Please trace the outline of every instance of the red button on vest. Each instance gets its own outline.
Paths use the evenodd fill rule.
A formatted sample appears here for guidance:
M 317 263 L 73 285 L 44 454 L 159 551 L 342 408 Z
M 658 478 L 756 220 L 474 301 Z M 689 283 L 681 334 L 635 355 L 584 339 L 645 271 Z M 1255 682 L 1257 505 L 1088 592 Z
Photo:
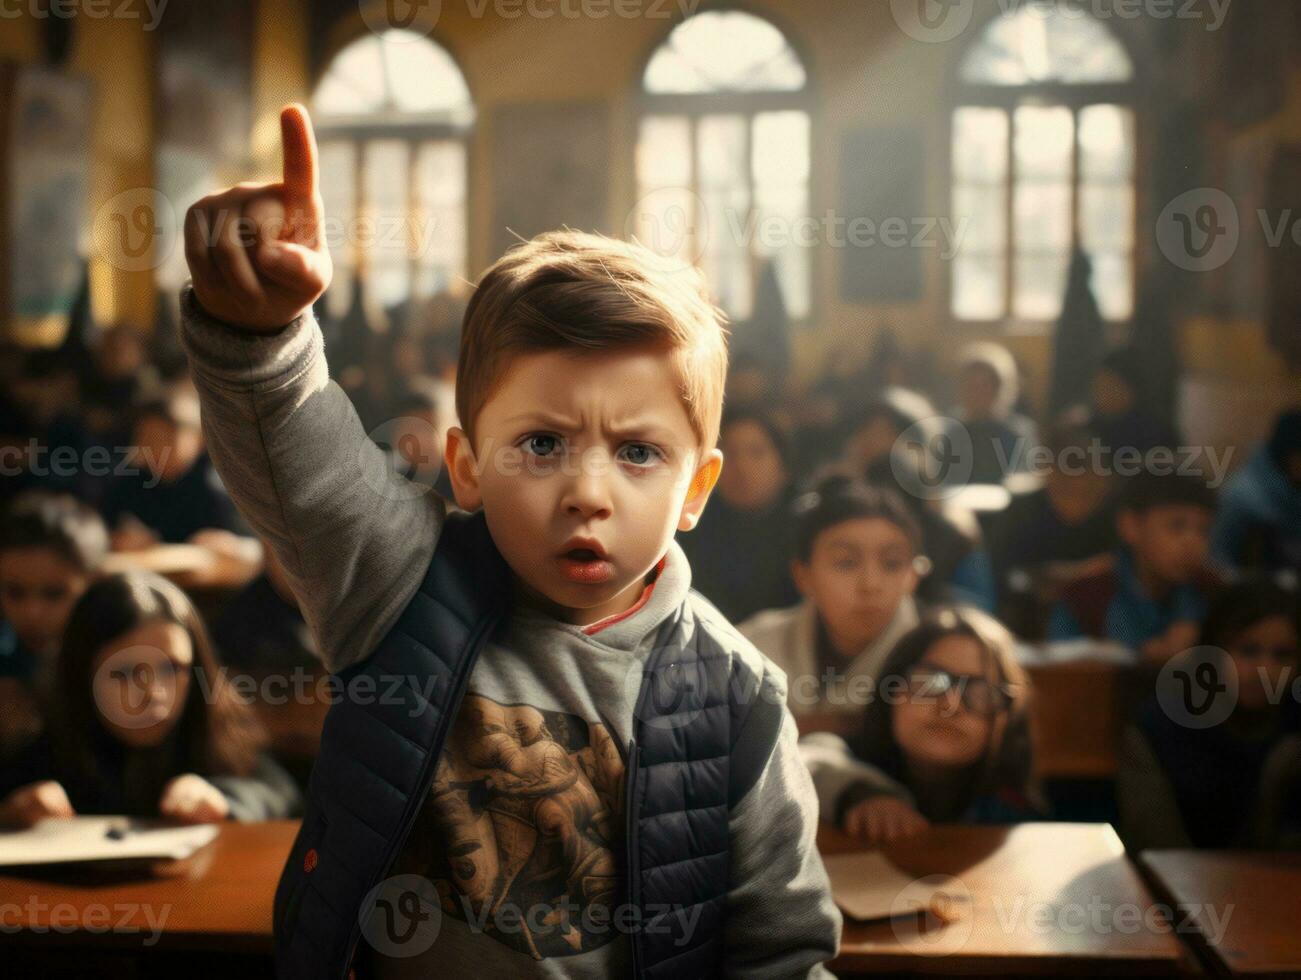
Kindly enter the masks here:
M 308 873 L 312 872 L 318 863 L 318 855 L 316 849 L 312 848 L 307 851 L 304 857 L 304 864 L 303 862 L 304 871 Z

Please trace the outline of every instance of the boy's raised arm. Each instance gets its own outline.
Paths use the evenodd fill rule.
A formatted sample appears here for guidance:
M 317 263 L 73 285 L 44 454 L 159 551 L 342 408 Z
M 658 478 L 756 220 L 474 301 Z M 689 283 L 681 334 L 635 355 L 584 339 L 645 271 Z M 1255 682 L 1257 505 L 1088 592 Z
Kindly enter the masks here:
M 212 459 L 242 514 L 283 563 L 326 665 L 334 672 L 368 655 L 414 593 L 430 561 L 445 512 L 442 499 L 407 483 L 389 467 L 380 449 L 368 438 L 345 392 L 329 380 L 322 339 L 310 307 L 329 285 L 332 270 L 323 232 L 323 209 L 317 181 L 315 139 L 305 109 L 292 105 L 283 112 L 284 181 L 266 184 L 243 183 L 197 202 L 185 216 L 186 255 L 192 279 L 182 294 L 183 338 L 202 403 L 203 427 Z

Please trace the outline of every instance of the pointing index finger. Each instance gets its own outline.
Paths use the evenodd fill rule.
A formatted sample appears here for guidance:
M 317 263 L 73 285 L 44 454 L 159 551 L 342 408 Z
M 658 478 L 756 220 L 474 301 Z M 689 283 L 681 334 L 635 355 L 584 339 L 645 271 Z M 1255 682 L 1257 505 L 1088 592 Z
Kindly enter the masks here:
M 281 114 L 284 202 L 291 223 L 297 223 L 296 219 L 314 213 L 318 184 L 317 150 L 315 136 L 308 112 L 302 105 L 295 103 L 285 107 Z

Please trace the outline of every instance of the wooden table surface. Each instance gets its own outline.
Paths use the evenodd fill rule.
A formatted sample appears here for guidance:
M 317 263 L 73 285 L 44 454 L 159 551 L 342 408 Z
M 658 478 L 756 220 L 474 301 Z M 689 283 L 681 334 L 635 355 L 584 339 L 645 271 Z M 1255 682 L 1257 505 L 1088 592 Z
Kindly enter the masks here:
M 1196 939 L 1218 970 L 1237 976 L 1301 976 L 1301 854 L 1284 853 L 1171 850 L 1143 851 L 1139 858 L 1167 902 L 1185 908 L 1197 930 Z
M 1154 901 L 1137 870 L 1128 860 L 1115 831 L 1107 824 L 1028 823 L 1012 827 L 935 826 L 915 840 L 885 849 L 885 854 L 899 867 L 923 883 L 944 883 L 946 922 L 929 915 L 869 923 L 846 923 L 840 955 L 830 966 L 837 974 L 888 972 L 988 974 L 1175 973 L 1190 961 L 1175 935 L 1158 920 L 1154 926 Z M 819 848 L 825 855 L 862 849 L 842 832 L 824 823 L 819 832 Z
M 292 820 L 250 824 L 224 823 L 215 839 L 185 860 L 158 864 L 150 871 L 113 872 L 108 869 L 66 866 L 38 869 L 6 869 L 0 876 L 0 928 L 7 943 L 71 945 L 117 948 L 272 953 L 272 908 L 275 888 L 300 822 Z M 161 925 L 161 938 L 152 938 Z

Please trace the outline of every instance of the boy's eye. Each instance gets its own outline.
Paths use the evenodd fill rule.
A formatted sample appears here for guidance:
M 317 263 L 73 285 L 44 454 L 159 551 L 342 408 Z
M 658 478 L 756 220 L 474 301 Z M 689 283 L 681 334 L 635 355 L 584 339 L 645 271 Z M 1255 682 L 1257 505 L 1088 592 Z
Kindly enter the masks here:
M 556 449 L 557 439 L 553 436 L 540 434 L 529 437 L 525 444 L 527 451 L 538 456 L 548 456 Z
M 660 454 L 655 448 L 647 444 L 633 443 L 624 448 L 623 453 L 627 461 L 637 466 L 647 466 L 656 461 Z

